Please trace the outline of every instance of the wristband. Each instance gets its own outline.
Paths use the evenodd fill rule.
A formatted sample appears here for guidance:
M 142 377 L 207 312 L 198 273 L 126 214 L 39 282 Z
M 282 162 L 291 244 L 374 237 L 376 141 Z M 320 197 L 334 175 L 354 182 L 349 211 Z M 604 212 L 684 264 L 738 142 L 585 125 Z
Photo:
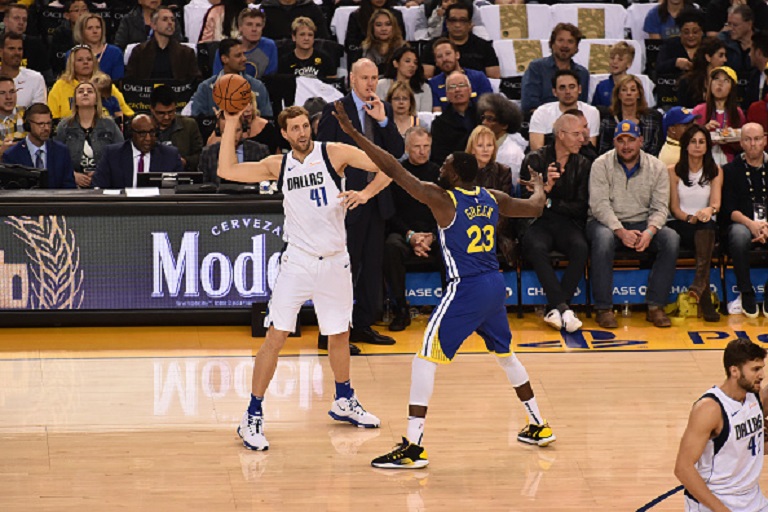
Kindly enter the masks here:
M 690 221 L 693 216 L 689 214 L 686 217 L 686 223 L 690 223 Z
M 409 230 L 406 237 L 406 243 L 410 244 L 410 241 L 415 232 L 411 230 Z
M 653 230 L 649 228 L 643 231 L 647 233 L 651 236 L 651 239 L 655 234 Z

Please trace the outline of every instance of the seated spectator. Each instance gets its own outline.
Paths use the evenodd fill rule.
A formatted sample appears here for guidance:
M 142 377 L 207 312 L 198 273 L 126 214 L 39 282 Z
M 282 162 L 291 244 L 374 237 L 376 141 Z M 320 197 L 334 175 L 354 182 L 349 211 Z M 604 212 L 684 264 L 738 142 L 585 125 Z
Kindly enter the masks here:
M 475 157 L 478 167 L 478 172 L 474 183 L 481 187 L 495 189 L 511 195 L 513 191 L 512 174 L 509 167 L 496 161 L 497 146 L 496 137 L 488 127 L 480 125 L 475 127 L 469 136 L 465 151 Z M 508 264 L 512 266 L 516 264 L 516 252 L 517 234 L 515 228 L 515 224 L 505 217 L 500 217 L 497 233 L 498 250 Z
M 676 165 L 680 158 L 680 140 L 683 134 L 694 122 L 699 116 L 693 114 L 691 110 L 684 107 L 673 107 L 663 115 L 662 128 L 666 140 L 659 153 L 659 158 L 667 167 Z
M 113 81 L 118 81 L 122 79 L 125 73 L 124 60 L 124 56 L 122 50 L 116 46 L 112 45 L 106 43 L 106 26 L 102 17 L 97 14 L 88 14 L 81 17 L 75 26 L 73 34 L 76 43 L 89 46 L 93 52 L 95 57 L 99 64 L 99 69 L 110 76 Z
M 642 135 L 634 122 L 622 120 L 617 127 L 615 135 L 615 149 L 600 156 L 591 167 L 589 187 L 589 220 L 587 226 L 587 235 L 591 248 L 590 276 L 597 323 L 601 328 L 614 329 L 618 326 L 613 311 L 613 265 L 616 246 L 641 253 L 647 251 L 656 253 L 647 288 L 646 301 L 648 308 L 646 319 L 657 327 L 670 327 L 671 323 L 664 310 L 674 277 L 679 247 L 679 237 L 676 232 L 665 226 L 668 214 L 669 192 L 670 183 L 666 167 L 656 158 L 642 151 Z
M 510 168 L 512 184 L 512 195 L 517 195 L 520 176 L 520 167 L 524 158 L 524 151 L 528 144 L 519 133 L 522 122 L 522 113 L 517 105 L 501 94 L 495 93 L 481 95 L 478 101 L 478 112 L 480 116 L 481 124 L 489 128 L 493 133 L 496 139 L 497 148 L 496 161 Z
M 661 132 L 662 117 L 656 110 L 650 109 L 647 105 L 645 93 L 642 83 L 635 75 L 627 75 L 618 82 L 612 94 L 612 100 L 609 112 L 611 116 L 602 120 L 600 127 L 600 142 L 598 148 L 600 155 L 614 148 L 613 135 L 618 124 L 622 120 L 629 120 L 634 122 L 639 128 L 643 137 L 642 151 L 657 157 L 663 143 Z
M 643 27 L 643 31 L 647 33 L 649 39 L 668 39 L 679 36 L 680 32 L 676 20 L 685 7 L 692 7 L 690 0 L 660 0 L 660 3 L 648 12 L 645 18 Z
M 92 175 L 102 155 L 104 147 L 111 144 L 123 141 L 122 133 L 112 119 L 103 116 L 98 89 L 92 83 L 84 82 L 75 86 L 74 97 L 73 114 L 60 122 L 57 127 L 55 139 L 67 145 L 75 174 L 75 182 L 79 188 L 90 188 Z
M 553 30 L 549 42 L 551 52 L 550 56 L 531 61 L 523 76 L 521 96 L 521 107 L 524 114 L 532 111 L 542 105 L 556 100 L 554 91 L 549 88 L 558 70 L 569 69 L 576 73 L 580 86 L 579 101 L 587 102 L 589 87 L 589 71 L 573 61 L 573 57 L 578 51 L 578 46 L 583 37 L 578 27 L 568 23 L 558 23 Z
M 411 46 L 402 46 L 396 49 L 388 61 L 383 77 L 379 80 L 377 88 L 377 96 L 385 97 L 394 82 L 402 82 L 408 84 L 415 97 L 415 110 L 419 112 L 431 112 L 433 108 L 433 101 L 431 88 L 427 85 L 422 66 L 421 66 L 416 52 Z
M 244 132 L 243 136 L 245 139 L 260 143 L 268 147 L 270 154 L 282 154 L 282 147 L 288 147 L 287 143 L 283 138 L 279 131 L 272 122 L 260 116 L 255 95 L 253 95 L 253 101 L 245 108 L 241 117 Z M 219 131 L 214 131 L 210 136 L 206 144 L 210 145 L 221 140 L 221 136 Z M 220 117 L 220 112 L 216 110 L 217 117 Z
M 241 41 L 242 41 L 246 58 L 246 74 L 258 78 L 276 73 L 278 69 L 278 53 L 276 44 L 273 40 L 262 35 L 267 20 L 263 10 L 247 8 L 240 12 L 237 19 L 237 25 Z M 219 73 L 222 67 L 218 48 L 214 60 L 213 71 L 214 75 Z
M 435 118 L 431 126 L 433 141 L 431 155 L 431 160 L 439 165 L 443 163 L 446 157 L 458 148 L 465 146 L 470 133 L 479 122 L 477 108 L 475 102 L 472 98 L 472 89 L 468 77 L 457 71 L 450 74 L 446 80 L 446 91 L 448 102 L 443 109 L 443 113 Z
M 89 82 L 98 70 L 98 65 L 89 46 L 80 45 L 72 50 L 68 58 L 65 70 L 51 89 L 48 100 L 54 119 L 59 119 L 70 116 L 72 112 L 71 107 L 75 87 L 81 82 Z M 131 118 L 135 113 L 125 102 L 123 95 L 113 84 L 111 90 L 111 95 L 117 99 L 124 115 Z
M 427 28 L 427 37 L 433 39 L 439 38 L 444 36 L 446 31 L 445 13 L 448 7 L 456 2 L 458 0 L 441 0 L 439 5 L 428 15 Z
M 150 112 L 158 129 L 157 140 L 158 144 L 173 146 L 179 151 L 184 171 L 196 171 L 203 144 L 202 137 L 196 121 L 188 117 L 176 114 L 177 96 L 171 87 L 167 85 L 160 85 L 153 89 L 150 98 Z
M 53 124 L 50 110 L 45 104 L 35 103 L 25 111 L 24 122 L 28 128 L 28 132 L 25 138 L 2 154 L 2 162 L 8 164 L 16 164 L 48 170 L 48 189 L 72 189 L 76 188 L 73 169 L 69 151 L 65 145 L 57 141 L 50 139 Z
M 612 95 L 615 84 L 625 77 L 635 58 L 635 51 L 634 47 L 623 41 L 613 45 L 609 53 L 609 63 L 611 74 L 608 78 L 598 83 L 593 97 L 592 104 L 594 106 L 610 107 L 612 102 Z
M 678 93 L 678 103 L 682 106 L 693 108 L 706 98 L 706 92 L 709 88 L 710 74 L 714 69 L 725 65 L 727 59 L 725 45 L 721 39 L 706 37 L 694 54 L 692 66 L 679 80 Z
M 166 80 L 170 79 L 190 82 L 200 79 L 201 75 L 194 50 L 182 44 L 174 37 L 176 21 L 173 12 L 166 8 L 160 8 L 153 13 L 151 18 L 152 36 L 149 40 L 134 47 L 131 53 L 126 70 L 126 77 L 133 80 Z
M 582 324 L 569 305 L 584 274 L 589 252 L 585 232 L 587 218 L 589 177 L 592 162 L 579 154 L 584 137 L 577 117 L 570 114 L 565 114 L 555 121 L 553 129 L 554 142 L 526 155 L 520 174 L 523 180 L 527 181 L 531 179 L 530 169 L 540 174 L 545 183 L 544 189 L 547 196 L 547 206 L 540 217 L 532 220 L 522 239 L 522 251 L 525 258 L 533 267 L 547 297 L 547 312 L 544 318 L 545 323 L 558 330 L 564 329 L 568 332 L 576 332 Z M 554 250 L 565 254 L 568 262 L 562 278 L 558 280 L 549 255 Z M 529 197 L 532 191 L 524 187 L 522 197 Z
M 740 128 L 745 122 L 745 117 L 741 109 L 737 104 L 737 77 L 735 72 L 726 65 L 713 70 L 710 74 L 710 82 L 705 103 L 701 103 L 692 110 L 694 114 L 700 116 L 695 122 L 705 126 L 710 132 L 717 131 L 721 134 L 727 136 L 732 129 Z M 722 165 L 733 160 L 738 148 L 736 144 L 719 142 L 715 141 L 713 152 L 716 163 Z
M 35 103 L 45 103 L 47 99 L 47 91 L 44 77 L 37 71 L 21 66 L 23 59 L 23 43 L 22 36 L 11 32 L 6 32 L 0 36 L 2 43 L 2 58 L 0 65 L 0 76 L 5 76 L 13 79 L 17 93 L 17 106 L 25 108 Z
M 764 179 L 768 168 L 765 152 L 766 146 L 766 135 L 762 127 L 755 123 L 748 123 L 742 129 L 741 134 L 742 158 L 737 158 L 723 167 L 723 184 L 721 220 L 726 228 L 728 252 L 731 256 L 743 313 L 749 318 L 756 318 L 760 313 L 750 275 L 750 261 L 749 252 L 754 247 L 765 246 L 768 241 L 768 223 L 764 217 L 766 198 L 768 198 L 768 181 Z M 763 312 L 768 311 L 768 300 L 763 300 Z M 762 206 L 763 216 L 759 215 L 755 205 Z
M 278 70 L 279 74 L 311 77 L 316 78 L 327 78 L 336 77 L 337 69 L 330 58 L 314 48 L 316 27 L 313 21 L 306 17 L 297 17 L 292 24 L 292 38 L 295 46 L 292 52 L 280 59 Z
M 161 4 L 161 0 L 138 0 L 138 6 L 122 18 L 118 27 L 115 37 L 114 44 L 124 50 L 129 44 L 136 43 L 142 43 L 148 40 L 151 29 L 151 16 Z M 176 24 L 174 37 L 181 40 L 181 35 L 178 24 Z
M 204 147 L 200 156 L 199 167 L 199 171 L 203 173 L 204 179 L 207 182 L 219 183 L 220 179 L 217 174 L 221 137 L 226 120 L 220 113 L 215 133 L 217 140 L 209 144 Z M 237 127 L 236 136 L 236 153 L 238 161 L 237 163 L 259 161 L 274 153 L 269 151 L 268 147 L 261 143 L 249 140 L 244 137 L 243 124 Z
M 729 11 L 730 8 L 740 4 L 748 6 L 753 12 L 753 17 L 757 22 L 755 28 L 760 31 L 764 31 L 768 30 L 768 7 L 762 0 L 748 0 L 744 1 L 726 0 L 712 0 L 706 3 L 706 23 L 704 27 L 708 36 L 715 37 L 722 31 L 727 28 Z
M 455 72 L 464 73 L 468 78 L 475 96 L 493 92 L 489 79 L 483 72 L 461 67 L 460 62 L 461 55 L 457 50 L 455 44 L 446 38 L 440 38 L 433 43 L 433 50 L 436 66 L 440 73 L 429 80 L 432 95 L 433 107 L 433 112 L 441 112 L 444 104 L 448 101 L 445 87 L 446 77 Z
M 14 33 L 22 36 L 23 42 L 23 50 L 25 59 L 22 63 L 25 67 L 38 72 L 42 75 L 47 83 L 53 82 L 54 77 L 50 65 L 46 43 L 39 36 L 32 36 L 27 34 L 28 18 L 28 11 L 25 5 L 18 4 L 11 4 L 6 11 L 3 20 L 5 33 Z
M 711 300 L 710 283 L 711 262 L 717 234 L 717 225 L 716 214 L 720 208 L 723 179 L 722 169 L 715 163 L 712 154 L 712 142 L 708 131 L 701 126 L 693 125 L 683 134 L 679 144 L 684 150 L 678 163 L 669 167 L 670 185 L 670 213 L 673 218 L 667 225 L 679 234 L 681 247 L 696 250 L 695 277 L 688 290 L 690 296 L 696 299 L 699 305 L 699 317 L 703 317 L 706 322 L 717 322 L 720 318 Z
M 663 76 L 678 77 L 683 73 L 691 69 L 696 51 L 701 44 L 704 34 L 704 15 L 697 9 L 691 7 L 683 10 L 676 21 L 680 28 L 680 37 L 667 39 L 660 48 L 656 63 L 656 73 Z
M 393 118 L 400 134 L 404 137 L 406 132 L 411 128 L 420 124 L 420 121 L 415 106 L 415 97 L 407 82 L 395 82 L 386 94 L 386 101 L 392 105 L 393 111 Z
M 411 261 L 429 262 L 440 268 L 440 249 L 436 222 L 429 208 L 409 195 L 394 182 L 390 187 L 395 208 L 395 212 L 388 222 L 388 233 L 384 248 L 384 280 L 393 303 L 394 316 L 389 326 L 389 331 L 402 331 L 411 324 L 409 306 L 406 297 L 406 262 Z M 421 127 L 416 126 L 409 129 L 405 136 L 406 158 L 402 160 L 403 167 L 421 181 L 426 182 L 437 183 L 440 172 L 438 165 L 430 161 L 431 137 L 428 131 Z
M 754 17 L 752 9 L 747 5 L 734 5 L 728 9 L 728 22 L 726 28 L 716 36 L 723 41 L 726 47 L 727 61 L 727 66 L 733 69 L 739 77 L 747 78 L 751 67 L 750 58 L 753 29 Z M 768 6 L 765 10 L 768 12 Z
M 753 34 L 752 41 L 752 47 L 750 57 L 751 66 L 745 89 L 742 105 L 746 104 L 749 111 L 753 104 L 765 98 L 768 93 L 768 88 L 766 85 L 766 76 L 765 71 L 768 67 L 768 33 L 757 32 Z M 747 116 L 747 121 L 762 122 L 760 119 L 750 119 L 750 115 L 748 111 Z
M 73 34 L 73 30 L 79 18 L 83 15 L 89 13 L 89 7 L 86 0 L 68 0 L 64 5 L 63 19 L 61 23 L 53 32 L 51 36 L 50 49 L 50 63 L 54 76 L 58 76 L 64 69 L 66 62 L 66 56 L 68 52 L 75 44 Z
M 395 51 L 405 45 L 404 38 L 397 25 L 395 18 L 389 10 L 381 9 L 377 9 L 371 17 L 365 39 L 361 45 L 362 56 L 372 61 L 378 66 L 380 76 L 384 74 L 391 58 Z M 354 52 L 350 52 L 351 57 Z
M 448 39 L 452 42 L 460 56 L 461 67 L 477 69 L 484 72 L 488 78 L 501 78 L 499 61 L 491 42 L 476 36 L 472 31 L 473 5 L 470 3 L 458 2 L 446 7 L 446 22 Z M 422 61 L 426 77 L 432 77 L 435 72 L 436 58 L 432 51 L 433 47 L 427 46 L 422 56 Z
M 546 144 L 546 135 L 551 135 L 554 122 L 567 110 L 574 108 L 581 110 L 587 118 L 590 130 L 590 138 L 593 144 L 597 143 L 600 126 L 600 115 L 596 108 L 579 101 L 582 91 L 579 81 L 579 76 L 574 70 L 567 69 L 556 72 L 551 81 L 551 89 L 556 101 L 541 105 L 534 111 L 529 124 L 529 138 L 532 151 L 538 150 Z
M 183 167 L 179 153 L 175 147 L 158 144 L 157 139 L 158 127 L 152 118 L 144 113 L 133 118 L 131 122 L 131 139 L 123 142 L 106 146 L 92 178 L 92 187 L 104 189 L 114 189 L 135 188 L 137 184 L 137 174 L 145 172 L 183 172 Z
M 399 3 L 393 0 L 360 0 L 358 9 L 352 13 L 348 19 L 344 45 L 348 52 L 355 52 L 360 50 L 363 42 L 367 35 L 368 27 L 369 23 L 374 11 L 382 9 L 388 10 L 396 19 L 402 35 L 405 35 L 405 26 L 402 13 L 393 7 Z
M 582 146 L 579 152 L 579 154 L 585 157 L 592 163 L 599 155 L 597 148 L 590 137 L 590 130 L 589 123 L 584 113 L 580 110 L 576 108 L 566 110 L 563 114 L 568 114 L 576 116 L 578 118 L 582 134 Z
M 320 39 L 331 39 L 327 22 L 321 8 L 311 0 L 266 0 L 261 3 L 261 8 L 265 14 L 268 21 L 264 27 L 263 35 L 276 41 L 291 38 L 291 27 L 293 20 L 301 16 L 309 18 L 313 21 L 317 29 L 316 37 Z
M 310 117 L 309 117 L 312 130 L 313 138 L 316 138 L 318 131 L 318 126 L 323 110 L 327 104 L 327 101 L 320 97 L 313 97 L 306 100 L 303 106 L 307 111 Z
M 17 107 L 17 94 L 14 82 L 10 77 L 0 76 L 0 139 L 2 139 L 2 144 L 0 147 L 0 154 L 26 136 L 23 118 L 24 109 Z
M 245 0 L 221 0 L 221 3 L 215 4 L 210 7 L 206 13 L 200 35 L 199 34 L 198 43 L 202 43 L 214 41 L 220 41 L 225 38 L 239 38 L 239 32 L 237 23 L 239 14 L 243 11 L 248 9 L 248 2 Z
M 119 127 L 122 127 L 124 118 L 119 101 L 116 97 L 112 96 L 112 81 L 110 77 L 104 73 L 98 71 L 94 72 L 90 81 L 96 87 L 100 94 L 102 110 L 104 116 L 112 118 Z
M 226 74 L 237 73 L 244 77 L 250 85 L 252 90 L 257 96 L 258 109 L 265 117 L 273 117 L 272 108 L 269 98 L 269 93 L 261 81 L 245 74 L 246 60 L 242 43 L 235 39 L 223 39 L 219 47 L 220 59 L 223 66 L 220 73 L 200 83 L 192 98 L 192 116 L 214 116 L 213 87 L 218 78 Z

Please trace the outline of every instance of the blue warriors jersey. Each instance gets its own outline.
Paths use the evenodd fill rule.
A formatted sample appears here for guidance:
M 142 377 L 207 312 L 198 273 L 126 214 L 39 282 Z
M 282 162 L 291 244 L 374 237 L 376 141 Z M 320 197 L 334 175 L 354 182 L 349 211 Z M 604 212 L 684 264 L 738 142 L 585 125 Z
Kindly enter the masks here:
M 455 279 L 475 276 L 490 272 L 498 272 L 499 268 L 496 252 L 496 228 L 498 220 L 498 207 L 495 197 L 482 187 L 475 187 L 474 191 L 457 188 L 448 191 L 456 207 L 455 219 L 448 227 L 439 229 L 440 241 L 448 279 Z

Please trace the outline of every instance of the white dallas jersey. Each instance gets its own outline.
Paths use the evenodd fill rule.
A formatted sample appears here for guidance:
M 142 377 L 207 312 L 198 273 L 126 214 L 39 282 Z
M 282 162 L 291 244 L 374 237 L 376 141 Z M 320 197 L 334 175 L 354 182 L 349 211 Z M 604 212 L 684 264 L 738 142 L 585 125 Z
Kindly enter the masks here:
M 764 438 L 763 427 L 763 411 L 757 394 L 748 392 L 743 404 L 728 397 L 719 387 L 715 386 L 701 397 L 711 398 L 720 404 L 723 420 L 723 428 L 720 434 L 707 442 L 705 449 L 695 467 L 711 491 L 727 506 L 733 510 L 740 510 L 738 504 L 741 496 L 749 495 L 759 489 L 758 482 L 762 470 Z
M 323 257 L 338 253 L 346 250 L 345 212 L 338 195 L 343 189 L 343 180 L 331 165 L 326 149 L 325 143 L 315 142 L 313 149 L 302 162 L 295 159 L 292 150 L 283 157 L 278 185 L 284 196 L 283 205 L 285 215 L 284 228 L 284 241 L 314 256 Z

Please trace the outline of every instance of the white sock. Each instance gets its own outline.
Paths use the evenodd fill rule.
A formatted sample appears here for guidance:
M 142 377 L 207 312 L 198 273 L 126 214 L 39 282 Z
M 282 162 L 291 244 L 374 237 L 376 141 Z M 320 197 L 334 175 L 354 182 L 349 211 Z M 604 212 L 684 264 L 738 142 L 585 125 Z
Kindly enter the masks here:
M 529 417 L 530 424 L 531 423 L 539 425 L 543 424 L 543 422 L 537 403 L 535 396 L 529 400 L 522 403 L 523 404 Z
M 408 421 L 407 434 L 407 438 L 412 444 L 422 445 L 423 434 L 425 422 L 425 418 L 421 418 L 412 416 L 409 416 Z

